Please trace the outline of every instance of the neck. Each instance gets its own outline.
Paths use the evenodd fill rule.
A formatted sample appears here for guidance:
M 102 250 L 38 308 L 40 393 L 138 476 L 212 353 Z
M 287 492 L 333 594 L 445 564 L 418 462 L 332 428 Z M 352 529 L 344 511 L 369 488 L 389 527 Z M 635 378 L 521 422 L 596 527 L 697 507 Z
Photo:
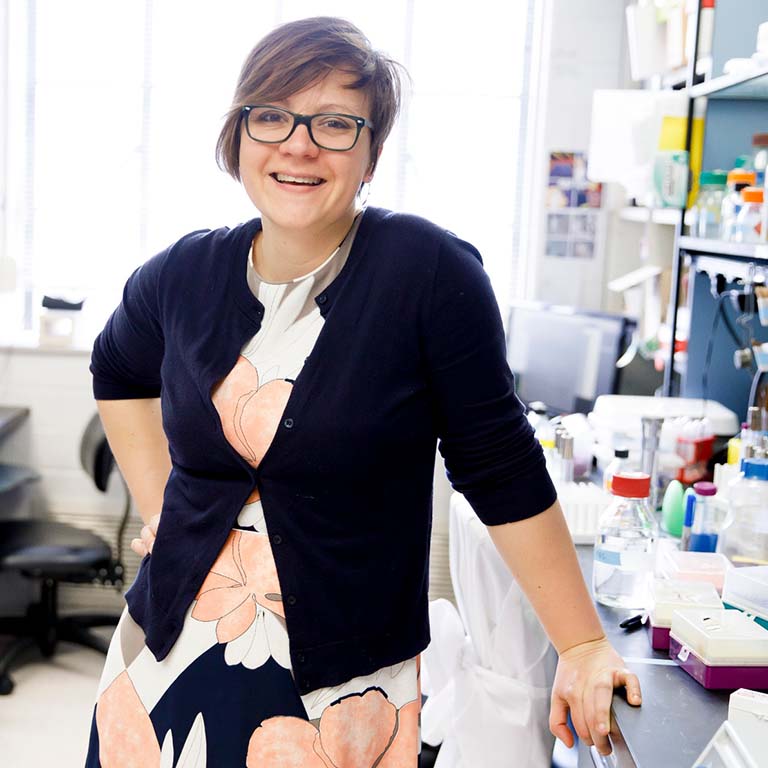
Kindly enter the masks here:
M 263 279 L 272 282 L 286 282 L 311 272 L 326 260 L 340 244 L 352 226 L 357 210 L 351 210 L 348 215 L 322 230 L 300 231 L 282 229 L 266 218 L 262 222 L 262 229 L 255 238 L 253 248 L 253 263 L 256 270 Z

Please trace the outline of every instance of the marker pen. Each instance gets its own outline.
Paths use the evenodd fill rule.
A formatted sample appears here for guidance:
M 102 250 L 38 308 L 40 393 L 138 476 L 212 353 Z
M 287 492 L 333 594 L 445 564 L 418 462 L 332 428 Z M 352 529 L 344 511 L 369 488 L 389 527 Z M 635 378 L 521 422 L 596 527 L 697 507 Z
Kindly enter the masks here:
M 688 551 L 691 536 L 691 532 L 695 511 L 696 497 L 694 493 L 691 493 L 686 496 L 685 503 L 685 513 L 681 541 L 681 550 Z

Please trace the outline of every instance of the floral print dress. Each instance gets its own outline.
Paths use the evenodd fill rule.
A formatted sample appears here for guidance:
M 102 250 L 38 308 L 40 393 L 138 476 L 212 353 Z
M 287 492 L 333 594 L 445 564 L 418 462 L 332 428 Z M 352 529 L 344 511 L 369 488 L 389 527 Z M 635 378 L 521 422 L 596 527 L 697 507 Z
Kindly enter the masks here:
M 181 634 L 167 657 L 158 662 L 145 644 L 143 632 L 125 609 L 114 635 L 97 693 L 86 768 L 413 768 L 418 764 L 420 698 L 418 657 L 331 688 L 322 688 L 301 696 L 294 685 L 284 610 L 262 506 L 257 489 L 244 506 L 231 533 L 186 614 Z M 360 217 L 340 247 L 316 271 L 288 283 L 274 284 L 261 280 L 249 262 L 247 281 L 266 309 L 261 329 L 243 349 L 232 371 L 216 388 L 212 397 L 227 439 L 245 459 L 257 467 L 272 441 L 295 379 L 318 336 L 324 322 L 314 300 L 338 275 L 348 256 Z

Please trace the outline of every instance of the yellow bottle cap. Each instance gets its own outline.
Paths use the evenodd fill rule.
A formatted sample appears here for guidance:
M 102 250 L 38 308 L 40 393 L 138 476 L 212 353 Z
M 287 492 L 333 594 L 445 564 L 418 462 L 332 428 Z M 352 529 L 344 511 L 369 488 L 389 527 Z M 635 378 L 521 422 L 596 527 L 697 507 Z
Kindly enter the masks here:
M 737 437 L 733 437 L 728 441 L 727 460 L 727 464 L 738 464 L 740 459 L 741 445 L 741 438 Z

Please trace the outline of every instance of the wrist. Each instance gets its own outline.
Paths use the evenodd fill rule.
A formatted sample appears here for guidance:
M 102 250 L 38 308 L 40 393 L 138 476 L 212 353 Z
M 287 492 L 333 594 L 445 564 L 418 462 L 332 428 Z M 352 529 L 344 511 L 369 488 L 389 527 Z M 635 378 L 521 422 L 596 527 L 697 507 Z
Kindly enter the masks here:
M 587 653 L 608 644 L 607 636 L 604 633 L 599 636 L 588 640 L 578 642 L 558 651 L 558 655 L 561 657 L 567 654 L 570 655 L 575 655 L 581 653 Z

